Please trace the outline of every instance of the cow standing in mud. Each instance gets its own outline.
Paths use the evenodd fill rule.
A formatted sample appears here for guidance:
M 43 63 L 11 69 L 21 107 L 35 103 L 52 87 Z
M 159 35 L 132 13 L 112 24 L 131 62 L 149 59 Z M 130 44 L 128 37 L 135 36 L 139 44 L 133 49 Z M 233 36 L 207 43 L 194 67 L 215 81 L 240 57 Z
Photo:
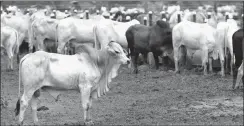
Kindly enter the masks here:
M 44 90 L 52 94 L 63 93 L 60 91 L 71 90 L 80 91 L 81 95 L 82 105 L 84 113 L 85 124 L 93 124 L 93 123 L 90 117 L 89 111 L 91 107 L 92 100 L 102 96 L 109 90 L 109 84 L 113 78 L 117 76 L 117 72 L 121 64 L 126 64 L 131 63 L 129 59 L 123 51 L 122 47 L 118 43 L 114 42 L 110 42 L 106 48 L 102 50 L 97 50 L 89 46 L 85 45 L 80 47 L 82 51 L 74 55 L 65 55 L 45 52 L 43 51 L 38 51 L 34 53 L 28 54 L 22 58 L 20 62 L 19 75 L 19 87 L 22 83 L 24 87 L 24 92 L 22 96 L 18 98 L 15 111 L 17 116 L 19 113 L 19 124 L 23 125 L 24 114 L 28 106 L 30 100 L 34 122 L 35 124 L 38 123 L 37 112 L 37 99 L 40 95 L 40 89 Z M 19 94 L 20 96 L 20 89 Z
M 159 61 L 158 56 L 162 55 L 162 53 L 172 54 L 173 47 L 172 44 L 171 30 L 168 23 L 164 21 L 159 20 L 152 26 L 146 26 L 141 24 L 137 24 L 130 27 L 129 28 L 126 32 L 126 37 L 128 42 L 128 46 L 130 53 L 129 55 L 131 55 L 133 64 L 134 64 L 134 73 L 138 73 L 137 64 L 137 60 L 140 52 L 144 55 L 144 60 L 148 58 L 147 57 L 148 52 L 152 52 L 154 56 L 156 67 L 157 70 L 159 67 Z

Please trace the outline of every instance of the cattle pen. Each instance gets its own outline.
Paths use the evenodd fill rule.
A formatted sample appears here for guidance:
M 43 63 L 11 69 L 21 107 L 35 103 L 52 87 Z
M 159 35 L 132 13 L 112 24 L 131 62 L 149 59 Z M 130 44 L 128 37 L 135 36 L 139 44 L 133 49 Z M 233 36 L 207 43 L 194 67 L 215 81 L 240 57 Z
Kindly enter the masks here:
M 108 87 L 109 91 L 102 96 L 92 102 L 92 106 L 90 112 L 94 125 L 243 125 L 243 86 L 235 90 L 232 89 L 233 81 L 232 75 L 226 74 L 222 78 L 218 71 L 205 75 L 195 67 L 192 69 L 187 69 L 180 67 L 180 73 L 176 74 L 173 68 L 162 63 L 157 71 L 153 66 L 152 54 L 149 52 L 149 63 L 138 66 L 139 73 L 133 74 L 133 69 L 125 65 L 121 65 L 117 72 L 117 76 L 113 78 Z M 82 13 L 76 17 L 80 20 L 87 20 L 100 15 L 108 19 L 114 20 L 116 16 L 116 12 L 112 12 L 120 9 L 124 11 L 120 22 L 128 22 L 134 19 L 138 20 L 142 25 L 151 26 L 155 24 L 157 20 L 161 20 L 169 22 L 169 11 L 180 9 L 176 16 L 175 20 L 176 25 L 183 20 L 181 14 L 185 12 L 193 12 L 189 19 L 193 22 L 198 22 L 197 10 L 202 8 L 205 12 L 204 24 L 212 18 L 212 13 L 207 13 L 211 11 L 221 11 L 221 21 L 226 23 L 228 19 L 234 19 L 237 23 L 239 27 L 243 27 L 243 2 L 239 1 L 177 1 L 108 1 L 103 2 L 97 1 L 73 1 L 73 3 L 69 1 L 22 1 L 5 1 L 1 3 L 1 20 L 3 12 L 7 12 L 8 15 L 12 13 L 5 8 L 16 6 L 23 12 L 30 14 L 32 8 L 49 8 L 51 14 L 47 24 L 52 24 L 57 18 L 57 12 L 62 12 L 66 17 L 76 15 L 72 13 Z M 82 125 L 88 120 L 84 120 L 83 107 L 81 99 L 81 95 L 79 91 L 68 90 L 55 97 L 56 94 L 41 89 L 40 96 L 37 101 L 37 115 L 39 120 L 38 125 Z M 16 101 L 18 101 L 20 65 L 17 61 L 16 55 L 14 55 L 13 66 L 13 71 L 7 68 L 9 61 L 8 56 L 3 53 L 1 48 L 1 125 L 18 125 L 19 116 L 15 116 Z M 197 51 L 181 59 L 182 63 L 185 60 L 193 66 L 201 66 L 201 52 Z M 32 52 L 29 52 L 29 39 L 25 38 L 20 49 L 20 59 Z M 25 113 L 24 125 L 34 125 L 32 109 L 30 105 Z M 213 62 L 213 67 L 218 68 L 220 67 L 219 59 Z M 53 41 L 44 39 L 42 43 L 49 43 L 51 46 Z M 23 83 L 20 86 L 20 95 L 24 93 Z M 64 67 L 68 69 L 74 66 L 74 64 L 70 64 Z M 113 57 L 119 53 L 115 48 L 113 53 Z M 57 62 L 57 58 L 53 57 L 52 61 Z M 182 54 L 187 53 L 182 50 Z M 33 62 L 37 64 L 38 60 Z M 124 49 L 123 53 L 127 53 Z M 76 48 L 71 46 L 69 48 Z

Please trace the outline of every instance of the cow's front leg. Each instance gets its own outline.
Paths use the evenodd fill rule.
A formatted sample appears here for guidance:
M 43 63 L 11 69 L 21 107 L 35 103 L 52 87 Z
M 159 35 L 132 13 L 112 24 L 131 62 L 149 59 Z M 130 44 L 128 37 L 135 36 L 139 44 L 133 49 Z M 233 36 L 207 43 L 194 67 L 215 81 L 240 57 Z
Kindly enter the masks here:
M 155 51 L 154 53 L 153 51 L 153 55 L 154 57 L 156 70 L 160 69 L 159 68 L 159 60 L 158 55 L 159 57 L 159 52 Z
M 79 84 L 79 88 L 81 93 L 81 100 L 84 113 L 84 124 L 87 125 L 92 125 L 94 124 L 91 119 L 90 115 L 89 110 L 91 107 L 91 87 L 93 87 L 89 84 L 86 84 L 82 83 L 84 84 Z
M 147 54 L 149 53 L 143 53 L 144 63 L 144 64 L 148 64 L 147 58 Z

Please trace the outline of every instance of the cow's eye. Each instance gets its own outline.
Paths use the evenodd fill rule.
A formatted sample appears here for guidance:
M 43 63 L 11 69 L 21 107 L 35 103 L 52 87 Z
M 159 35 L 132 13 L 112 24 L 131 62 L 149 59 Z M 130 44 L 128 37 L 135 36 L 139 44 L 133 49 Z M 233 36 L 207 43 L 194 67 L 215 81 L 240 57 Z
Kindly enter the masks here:
M 119 52 L 117 51 L 114 52 L 117 54 L 119 54 Z

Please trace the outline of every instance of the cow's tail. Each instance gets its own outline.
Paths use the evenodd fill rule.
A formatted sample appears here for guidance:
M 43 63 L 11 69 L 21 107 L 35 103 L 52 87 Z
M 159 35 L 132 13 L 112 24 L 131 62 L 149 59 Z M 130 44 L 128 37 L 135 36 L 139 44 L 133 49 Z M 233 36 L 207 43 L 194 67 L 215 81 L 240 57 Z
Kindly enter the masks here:
M 19 87 L 18 96 L 18 100 L 16 104 L 15 112 L 15 116 L 18 116 L 20 109 L 20 98 L 21 98 L 20 94 L 20 90 L 22 82 L 22 81 L 21 77 L 22 79 L 21 71 L 22 73 L 21 69 L 22 71 L 21 67 L 22 69 L 22 64 L 25 59 L 26 59 L 28 55 L 31 55 L 29 54 L 25 55 L 21 60 L 19 66 Z
M 126 35 L 125 33 L 128 45 L 127 51 L 128 53 L 128 57 L 131 57 L 132 52 L 133 54 L 134 40 L 134 36 L 132 31 L 132 27 L 131 27 L 126 31 Z
M 101 49 L 101 46 L 97 38 L 97 34 L 96 36 L 97 32 L 97 28 L 96 24 L 93 28 L 94 42 L 94 48 L 97 49 Z
M 16 46 L 14 51 L 17 56 L 17 62 L 18 64 L 20 59 L 19 58 L 19 50 L 20 44 L 19 35 L 18 31 L 15 31 L 16 41 Z
M 58 24 L 60 23 L 57 23 L 56 27 L 55 40 L 55 44 L 57 48 L 58 45 Z
M 35 40 L 34 36 L 35 37 L 34 33 L 33 26 L 36 20 L 34 20 L 34 21 L 30 23 L 30 31 L 27 32 L 31 32 L 29 34 L 29 51 L 30 53 L 33 52 L 34 40 Z
M 229 27 L 228 25 L 228 29 L 225 29 L 224 36 L 224 57 L 226 57 L 225 59 L 229 59 L 227 57 L 228 57 L 227 50 L 227 43 L 228 39 L 226 38 Z M 227 60 L 225 61 L 226 63 L 226 67 L 225 67 L 227 70 L 228 63 L 227 65 L 228 61 Z

